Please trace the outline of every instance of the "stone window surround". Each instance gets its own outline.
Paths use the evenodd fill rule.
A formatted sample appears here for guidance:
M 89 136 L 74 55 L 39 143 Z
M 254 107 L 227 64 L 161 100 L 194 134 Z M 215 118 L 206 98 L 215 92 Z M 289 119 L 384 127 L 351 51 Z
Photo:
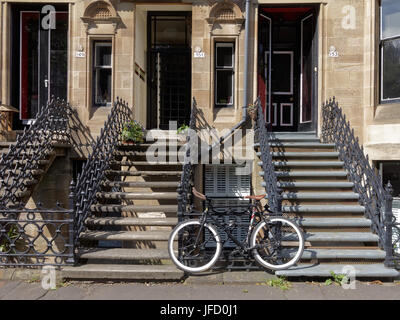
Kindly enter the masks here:
M 211 52 L 210 56 L 212 57 L 211 62 L 211 96 L 210 94 L 211 105 L 213 109 L 214 117 L 218 116 L 217 115 L 218 111 L 223 110 L 232 110 L 233 112 L 232 117 L 235 114 L 238 108 L 238 92 L 239 84 L 238 86 L 239 79 L 238 77 L 240 72 L 239 65 L 239 38 L 238 34 L 233 36 L 211 36 L 211 47 L 210 45 Z M 233 99 L 234 103 L 233 106 L 227 107 L 217 107 L 215 104 L 215 79 L 216 75 L 215 70 L 215 59 L 216 55 L 215 48 L 216 43 L 222 43 L 220 42 L 234 43 L 234 71 L 234 88 Z
M 93 88 L 93 78 L 94 74 L 93 69 L 94 45 L 94 41 L 110 41 L 112 49 L 112 63 L 111 61 L 112 68 L 114 71 L 115 61 L 115 35 L 110 36 L 94 35 L 87 35 L 87 43 L 86 48 L 88 48 L 88 52 L 87 57 L 88 57 L 87 72 L 87 101 L 88 101 L 87 105 L 90 113 L 93 109 L 98 107 L 93 100 L 94 99 Z M 111 101 L 114 101 L 115 95 L 115 72 L 112 72 L 111 98 Z

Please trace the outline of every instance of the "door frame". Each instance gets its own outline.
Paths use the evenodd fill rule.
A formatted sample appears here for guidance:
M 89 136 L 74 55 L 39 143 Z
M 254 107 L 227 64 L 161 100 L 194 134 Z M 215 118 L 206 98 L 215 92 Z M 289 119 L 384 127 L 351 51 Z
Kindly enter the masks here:
M 318 77 L 319 65 L 319 37 L 320 15 L 320 6 L 315 4 L 293 5 L 284 5 L 261 5 L 260 8 L 293 8 L 310 7 L 310 11 L 305 14 L 298 20 L 301 26 L 304 19 L 311 15 L 314 15 L 314 32 L 312 42 L 312 75 L 311 80 L 312 96 L 311 94 L 312 101 L 311 112 L 312 120 L 304 123 L 301 122 L 301 109 L 300 105 L 302 92 L 301 91 L 302 86 L 301 77 L 299 77 L 300 84 L 297 90 L 299 91 L 298 98 L 298 109 L 297 107 L 298 119 L 297 128 L 294 132 L 316 131 L 318 127 L 318 115 L 319 81 Z M 258 16 L 262 16 L 266 20 L 269 25 L 269 46 L 261 53 L 265 55 L 267 51 L 273 51 L 272 27 L 273 23 L 273 19 L 266 14 L 258 10 Z M 265 108 L 271 104 L 272 97 L 271 80 L 271 71 L 268 76 L 266 73 L 267 84 L 266 87 Z M 266 113 L 269 111 L 265 109 L 265 114 L 264 114 L 266 123 L 272 117 Z M 271 66 L 271 55 L 269 55 L 268 66 Z M 260 58 L 259 56 L 260 52 L 256 49 L 257 55 L 257 62 Z M 257 48 L 261 40 L 262 39 L 257 38 Z M 262 20 L 258 19 L 256 23 L 260 24 Z M 301 48 L 303 46 L 302 39 L 300 41 Z M 300 30 L 300 34 L 302 37 L 302 30 Z M 256 80 L 258 76 L 256 72 Z M 301 76 L 301 69 L 299 73 Z
M 154 128 L 159 129 L 159 106 L 157 106 L 157 109 L 153 108 L 152 103 L 151 73 L 152 67 L 152 58 L 151 60 L 152 53 L 157 50 L 152 47 L 152 21 L 151 16 L 175 16 L 192 17 L 192 11 L 186 10 L 184 11 L 147 11 L 146 20 L 147 32 L 146 36 L 147 42 L 147 70 L 148 70 L 146 83 L 147 87 L 147 95 L 146 104 L 147 102 L 146 110 L 147 114 L 146 119 L 146 125 L 149 130 Z M 189 42 L 186 47 L 182 46 L 182 49 L 187 49 L 191 52 L 191 45 Z M 192 90 L 192 85 L 190 82 L 190 95 Z M 192 62 L 190 62 L 190 70 L 192 70 Z M 168 49 L 159 49 L 160 52 Z M 186 30 L 187 33 L 192 31 Z M 190 35 L 190 42 L 191 40 L 191 33 Z M 173 51 L 178 49 L 174 48 Z

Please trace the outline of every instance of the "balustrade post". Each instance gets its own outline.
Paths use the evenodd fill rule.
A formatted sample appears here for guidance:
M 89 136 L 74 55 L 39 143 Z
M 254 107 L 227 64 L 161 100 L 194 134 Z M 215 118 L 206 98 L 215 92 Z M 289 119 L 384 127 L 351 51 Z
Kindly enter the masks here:
M 68 209 L 70 217 L 69 230 L 69 252 L 70 256 L 67 258 L 66 263 L 71 264 L 75 264 L 76 261 L 75 256 L 75 224 L 76 206 L 76 202 L 75 183 L 73 179 L 70 184 L 69 191 L 70 191 L 69 196 L 69 207 Z
M 384 238 L 385 244 L 384 244 L 386 255 L 384 265 L 387 267 L 391 268 L 395 267 L 393 258 L 394 252 L 392 241 L 393 233 L 392 229 L 393 225 L 393 215 L 392 208 L 393 196 L 392 198 L 393 189 L 390 180 L 385 187 L 385 209 L 384 216 L 385 236 L 385 240 Z

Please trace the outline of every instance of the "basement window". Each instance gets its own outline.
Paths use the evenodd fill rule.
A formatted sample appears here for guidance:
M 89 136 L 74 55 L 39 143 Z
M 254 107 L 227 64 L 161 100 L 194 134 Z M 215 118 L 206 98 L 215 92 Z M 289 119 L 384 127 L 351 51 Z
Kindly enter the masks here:
M 234 73 L 235 58 L 234 54 L 235 52 L 234 43 L 227 43 L 219 42 L 216 43 L 215 52 L 215 103 L 216 107 L 222 107 L 233 106 L 234 102 Z

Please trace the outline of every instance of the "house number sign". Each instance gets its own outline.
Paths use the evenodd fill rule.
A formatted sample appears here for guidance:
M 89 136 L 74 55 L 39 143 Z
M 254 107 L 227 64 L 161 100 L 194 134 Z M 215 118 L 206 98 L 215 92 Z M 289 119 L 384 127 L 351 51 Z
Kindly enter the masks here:
M 339 53 L 338 52 L 334 46 L 331 46 L 329 50 L 329 57 L 335 58 L 339 57 Z

